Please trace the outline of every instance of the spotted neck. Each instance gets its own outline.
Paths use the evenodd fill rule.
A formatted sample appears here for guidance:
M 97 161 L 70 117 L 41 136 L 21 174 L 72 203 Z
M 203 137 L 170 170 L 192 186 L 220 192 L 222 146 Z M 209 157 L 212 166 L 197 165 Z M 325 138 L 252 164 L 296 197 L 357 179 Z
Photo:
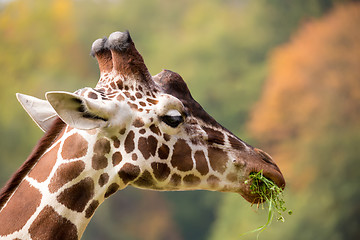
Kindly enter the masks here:
M 137 118 L 132 123 L 115 135 L 104 136 L 102 132 L 98 130 L 85 131 L 72 128 L 67 126 L 40 158 L 37 163 L 25 177 L 15 192 L 0 212 L 1 236 L 8 238 L 14 238 L 37 239 L 43 236 L 47 239 L 76 239 L 80 238 L 97 207 L 108 197 L 129 184 L 142 188 L 150 188 L 160 190 L 188 190 L 193 189 L 226 190 L 230 189 L 230 179 L 236 177 L 234 172 L 229 171 L 213 158 L 225 153 L 221 148 L 214 148 L 206 149 L 186 139 L 163 134 L 152 122 L 148 128 Z M 229 136 L 217 137 L 219 144 L 231 146 Z M 204 127 L 208 138 L 222 133 Z M 14 223 L 6 220 L 20 218 Z

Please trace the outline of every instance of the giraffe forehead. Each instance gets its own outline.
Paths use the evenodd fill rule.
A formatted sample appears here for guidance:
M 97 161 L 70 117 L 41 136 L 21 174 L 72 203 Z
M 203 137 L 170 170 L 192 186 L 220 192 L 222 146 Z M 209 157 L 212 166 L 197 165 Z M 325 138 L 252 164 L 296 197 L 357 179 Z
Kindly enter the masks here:
M 106 86 L 102 85 L 99 87 L 93 89 L 91 88 L 86 88 L 77 92 L 80 95 L 91 100 L 99 101 L 103 101 L 104 104 L 108 104 L 110 108 L 117 106 L 119 104 L 123 104 L 128 105 L 133 112 L 139 114 L 148 114 L 152 112 L 156 109 L 160 99 L 159 94 L 155 94 L 149 91 L 143 91 L 141 87 L 136 88 L 132 86 L 130 87 L 121 85 L 119 86 L 113 82 L 112 82 Z

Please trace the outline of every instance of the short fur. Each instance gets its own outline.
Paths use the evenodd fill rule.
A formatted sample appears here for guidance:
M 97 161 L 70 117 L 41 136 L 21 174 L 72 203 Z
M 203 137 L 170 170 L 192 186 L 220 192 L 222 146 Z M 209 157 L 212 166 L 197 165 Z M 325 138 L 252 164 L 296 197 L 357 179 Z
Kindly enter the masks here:
M 37 162 L 38 160 L 51 145 L 64 128 L 66 124 L 58 117 L 53 123 L 50 128 L 39 141 L 28 158 L 19 169 L 15 172 L 11 178 L 5 185 L 1 190 L 0 195 L 0 210 L 1 210 L 10 197 L 14 192 L 24 178 L 29 172 Z
M 110 35 L 107 41 L 105 42 L 104 47 L 106 48 L 113 49 L 120 52 L 123 52 L 127 50 L 132 42 L 132 40 L 130 36 L 129 31 L 125 31 L 127 32 L 115 32 L 111 34 Z
M 95 57 L 95 53 L 96 54 L 104 50 L 106 48 L 104 47 L 106 42 L 107 42 L 107 38 L 105 37 L 101 39 L 98 39 L 93 43 L 90 54 L 93 57 Z

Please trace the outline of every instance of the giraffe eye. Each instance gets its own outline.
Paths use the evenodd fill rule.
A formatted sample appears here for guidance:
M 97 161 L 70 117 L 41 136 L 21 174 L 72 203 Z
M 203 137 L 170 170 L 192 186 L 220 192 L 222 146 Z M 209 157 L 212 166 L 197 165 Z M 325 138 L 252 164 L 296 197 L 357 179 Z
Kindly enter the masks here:
M 169 110 L 165 115 L 160 117 L 161 120 L 168 125 L 173 128 L 175 128 L 179 126 L 180 124 L 184 122 L 184 119 L 182 115 L 176 110 Z

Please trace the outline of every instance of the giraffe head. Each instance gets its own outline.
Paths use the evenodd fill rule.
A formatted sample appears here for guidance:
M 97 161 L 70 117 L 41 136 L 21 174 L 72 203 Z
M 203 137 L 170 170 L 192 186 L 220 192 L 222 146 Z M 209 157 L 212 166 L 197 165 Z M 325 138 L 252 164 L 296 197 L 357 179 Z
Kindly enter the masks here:
M 93 151 L 92 164 L 95 169 L 104 169 L 106 160 L 115 169 L 113 174 L 118 180 L 116 186 L 111 191 L 130 185 L 142 188 L 160 190 L 189 190 L 200 189 L 240 193 L 248 201 L 257 203 L 257 196 L 251 193 L 249 186 L 244 183 L 252 172 L 263 171 L 264 176 L 270 179 L 279 186 L 284 187 L 285 182 L 280 170 L 268 154 L 245 143 L 218 123 L 193 99 L 185 82 L 177 73 L 166 70 L 152 77 L 128 32 L 114 32 L 108 38 L 98 39 L 93 43 L 91 53 L 97 59 L 100 71 L 100 80 L 95 88 L 83 88 L 74 93 L 62 92 L 50 92 L 46 94 L 47 102 L 20 95 L 17 97 L 40 127 L 46 130 L 53 118 L 59 116 L 69 127 L 89 132 L 96 136 Z M 35 112 L 34 105 L 39 107 Z M 27 107 L 30 101 L 32 107 Z

